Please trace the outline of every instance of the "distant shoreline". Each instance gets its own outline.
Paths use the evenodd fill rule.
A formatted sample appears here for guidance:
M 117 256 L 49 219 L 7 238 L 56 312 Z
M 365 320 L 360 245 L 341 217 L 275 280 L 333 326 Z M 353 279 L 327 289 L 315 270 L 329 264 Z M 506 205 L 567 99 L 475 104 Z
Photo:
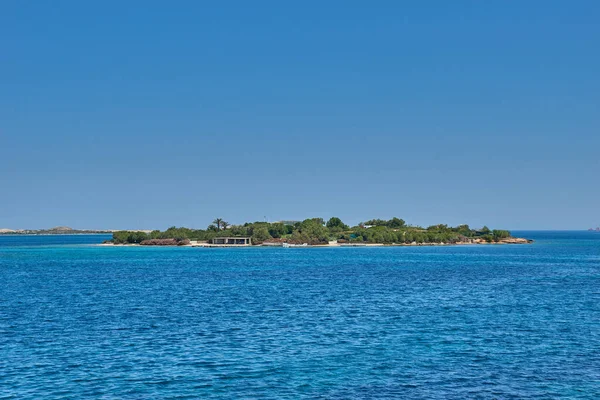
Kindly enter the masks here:
M 93 235 L 112 235 L 113 232 L 93 232 L 87 233 L 81 232 L 79 233 L 0 233 L 0 237 L 5 236 L 16 236 L 20 237 L 25 236 L 70 236 Z

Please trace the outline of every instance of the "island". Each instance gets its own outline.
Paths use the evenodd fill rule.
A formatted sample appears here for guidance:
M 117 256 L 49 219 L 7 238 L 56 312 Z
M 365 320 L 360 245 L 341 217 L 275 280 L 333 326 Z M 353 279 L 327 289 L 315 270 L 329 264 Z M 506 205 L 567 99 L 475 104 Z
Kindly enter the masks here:
M 492 230 L 485 226 L 479 229 L 472 229 L 467 224 L 454 227 L 443 224 L 434 225 L 427 227 L 409 225 L 402 219 L 395 217 L 388 220 L 372 219 L 351 227 L 345 224 L 340 218 L 333 217 L 326 221 L 321 218 L 310 218 L 302 221 L 250 222 L 238 225 L 231 225 L 221 218 L 217 218 L 205 229 L 193 229 L 181 227 L 172 227 L 162 231 L 113 231 L 113 238 L 103 244 L 108 245 L 177 246 L 219 247 L 268 246 L 295 247 L 300 246 L 404 246 L 437 245 L 494 244 L 530 244 L 532 240 L 512 237 L 508 230 Z
M 5 235 L 63 235 L 86 234 L 109 234 L 115 232 L 114 230 L 104 230 L 82 229 L 75 229 L 70 227 L 64 226 L 53 227 L 55 228 L 43 229 L 12 229 L 4 228 L 0 229 L 0 235 L 4 234 Z

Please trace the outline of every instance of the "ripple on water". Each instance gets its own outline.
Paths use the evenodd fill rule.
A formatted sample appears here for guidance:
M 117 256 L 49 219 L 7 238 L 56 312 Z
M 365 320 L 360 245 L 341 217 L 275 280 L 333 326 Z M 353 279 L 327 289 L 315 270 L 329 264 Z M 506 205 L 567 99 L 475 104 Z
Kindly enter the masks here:
M 600 398 L 600 235 L 582 239 L 576 234 L 531 233 L 537 242 L 531 246 L 347 249 L 217 249 L 113 249 L 78 246 L 20 247 L 0 244 L 0 398 L 291 398 L 305 397 L 342 398 Z

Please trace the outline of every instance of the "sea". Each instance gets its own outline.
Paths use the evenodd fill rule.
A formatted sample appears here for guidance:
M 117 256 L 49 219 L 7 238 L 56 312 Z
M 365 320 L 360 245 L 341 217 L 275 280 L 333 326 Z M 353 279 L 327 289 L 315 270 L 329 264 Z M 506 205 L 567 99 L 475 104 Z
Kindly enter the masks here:
M 536 241 L 528 245 L 495 245 L 359 248 L 179 248 L 96 246 L 108 237 L 103 235 L 45 236 L 0 236 L 0 399 L 403 399 L 600 399 L 600 233 L 534 231 L 513 233 Z

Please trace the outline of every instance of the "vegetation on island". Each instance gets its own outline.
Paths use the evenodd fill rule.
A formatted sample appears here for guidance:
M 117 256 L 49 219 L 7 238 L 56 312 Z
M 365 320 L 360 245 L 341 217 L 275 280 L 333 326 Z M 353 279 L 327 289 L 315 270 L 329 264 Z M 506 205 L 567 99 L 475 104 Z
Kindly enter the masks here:
M 505 230 L 491 230 L 485 226 L 480 229 L 473 229 L 466 225 L 460 225 L 456 227 L 441 224 L 424 227 L 407 225 L 404 220 L 396 217 L 389 220 L 373 219 L 352 227 L 345 224 L 340 218 L 333 217 L 326 221 L 321 218 L 312 218 L 296 222 L 291 221 L 279 222 L 250 222 L 239 225 L 231 225 L 218 217 L 205 229 L 192 229 L 181 227 L 172 227 L 164 231 L 155 230 L 149 233 L 137 231 L 114 231 L 112 242 L 116 244 L 162 244 L 182 245 L 188 244 L 190 240 L 205 241 L 220 237 L 251 237 L 252 243 L 257 244 L 272 242 L 283 242 L 295 244 L 306 243 L 312 245 L 326 244 L 333 240 L 339 243 L 408 244 L 464 243 L 474 241 L 497 242 L 511 237 L 510 232 Z

